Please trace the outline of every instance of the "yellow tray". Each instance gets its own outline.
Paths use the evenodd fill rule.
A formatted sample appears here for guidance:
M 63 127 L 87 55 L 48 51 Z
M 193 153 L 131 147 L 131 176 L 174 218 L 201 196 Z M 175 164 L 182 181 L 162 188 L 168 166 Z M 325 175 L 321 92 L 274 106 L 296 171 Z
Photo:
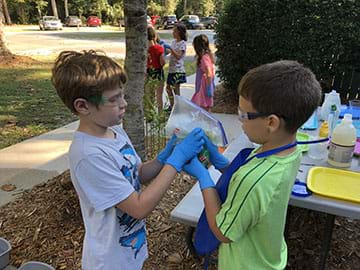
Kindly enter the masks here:
M 307 178 L 307 185 L 310 190 L 317 194 L 338 199 L 346 200 L 358 203 L 360 203 L 360 173 L 345 170 L 322 167 L 314 167 L 309 170 Z

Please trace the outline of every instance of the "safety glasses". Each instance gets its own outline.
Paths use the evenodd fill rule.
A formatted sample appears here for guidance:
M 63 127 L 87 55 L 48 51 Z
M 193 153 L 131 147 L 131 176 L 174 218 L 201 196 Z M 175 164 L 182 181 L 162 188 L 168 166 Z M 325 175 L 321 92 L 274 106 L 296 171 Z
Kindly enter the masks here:
M 239 119 L 240 121 L 247 120 L 252 120 L 261 117 L 263 117 L 271 115 L 271 113 L 267 113 L 253 112 L 243 112 L 238 109 L 238 113 Z

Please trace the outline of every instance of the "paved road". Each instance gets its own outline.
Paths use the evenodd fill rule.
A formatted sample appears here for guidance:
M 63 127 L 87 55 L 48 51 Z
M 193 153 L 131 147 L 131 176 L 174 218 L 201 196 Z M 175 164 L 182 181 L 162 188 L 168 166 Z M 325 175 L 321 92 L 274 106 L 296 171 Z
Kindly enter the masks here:
M 47 55 L 56 54 L 63 50 L 78 50 L 99 49 L 104 51 L 109 55 L 114 57 L 125 58 L 125 43 L 124 36 L 117 28 L 108 28 L 104 27 L 100 28 L 81 27 L 78 31 L 76 28 L 66 28 L 62 31 L 40 31 L 38 26 L 33 25 L 31 26 L 17 26 L 5 27 L 5 39 L 10 50 L 15 54 L 32 56 L 35 55 Z M 194 53 L 192 46 L 193 37 L 201 33 L 207 35 L 211 44 L 214 42 L 214 32 L 210 30 L 188 30 L 189 35 L 187 55 L 192 57 Z M 107 33 L 108 39 L 98 39 L 94 40 L 91 33 Z M 161 33 L 166 33 L 171 34 L 171 30 L 160 30 Z M 119 40 L 116 39 L 116 34 L 119 33 Z M 80 38 L 75 37 L 79 33 Z M 171 38 L 165 41 L 170 42 Z

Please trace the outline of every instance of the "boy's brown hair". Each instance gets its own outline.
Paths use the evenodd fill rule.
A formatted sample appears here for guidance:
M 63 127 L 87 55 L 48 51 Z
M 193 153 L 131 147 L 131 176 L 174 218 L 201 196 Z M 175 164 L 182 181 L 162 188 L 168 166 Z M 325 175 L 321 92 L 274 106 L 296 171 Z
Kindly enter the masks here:
M 52 69 L 52 76 L 51 80 L 58 94 L 66 106 L 74 113 L 77 113 L 72 103 L 78 98 L 83 98 L 97 106 L 101 103 L 102 93 L 109 90 L 113 90 L 117 88 L 122 88 L 128 79 L 122 67 L 113 60 L 105 55 L 103 52 L 90 50 L 81 52 L 71 51 L 64 51 L 59 54 Z
M 296 61 L 284 60 L 262 65 L 251 70 L 244 75 L 240 82 L 238 90 L 240 95 L 251 102 L 253 106 L 258 112 L 267 114 L 274 114 L 282 118 L 285 123 L 285 129 L 290 133 L 295 133 L 300 126 L 307 120 L 319 105 L 321 98 L 321 89 L 320 85 L 312 71 Z

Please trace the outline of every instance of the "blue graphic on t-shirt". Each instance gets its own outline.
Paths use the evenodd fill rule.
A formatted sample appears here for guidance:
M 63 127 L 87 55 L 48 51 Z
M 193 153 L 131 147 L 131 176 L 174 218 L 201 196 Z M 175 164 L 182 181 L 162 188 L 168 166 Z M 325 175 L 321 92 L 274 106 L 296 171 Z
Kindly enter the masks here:
M 118 214 L 117 218 L 118 216 L 119 225 L 121 226 L 125 226 L 124 232 L 130 232 L 135 226 L 135 225 L 139 223 L 140 220 L 136 219 L 125 213 L 122 213 L 120 217 Z
M 127 161 L 125 165 L 122 166 L 121 171 L 128 181 L 133 185 L 135 190 L 138 191 L 140 190 L 140 183 L 138 178 L 137 161 L 135 152 L 132 147 L 128 144 L 125 144 L 119 151 L 123 156 L 123 158 Z
M 146 228 L 142 227 L 140 229 L 126 236 L 122 237 L 120 237 L 119 241 L 120 245 L 125 247 L 129 247 L 135 250 L 135 254 L 134 257 L 136 260 L 136 257 L 141 248 L 145 243 L 146 239 L 146 234 L 145 229 Z

